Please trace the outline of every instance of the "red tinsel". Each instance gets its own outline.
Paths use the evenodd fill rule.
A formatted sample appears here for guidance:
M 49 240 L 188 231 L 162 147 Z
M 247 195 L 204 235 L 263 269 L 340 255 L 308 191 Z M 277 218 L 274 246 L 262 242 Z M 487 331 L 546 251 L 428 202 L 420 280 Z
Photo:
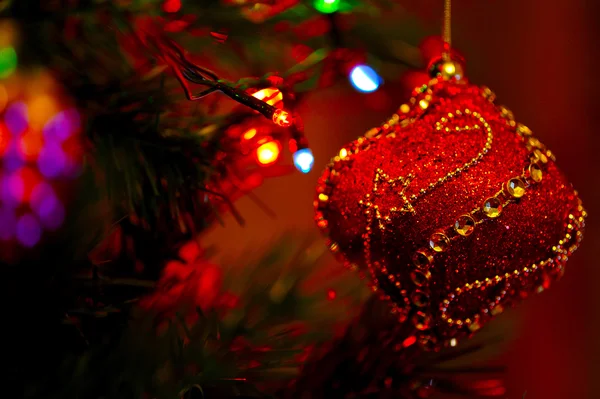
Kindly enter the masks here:
M 173 317 L 176 313 L 187 309 L 186 320 L 193 322 L 197 316 L 196 307 L 206 310 L 221 305 L 229 305 L 238 303 L 228 295 L 224 300 L 222 290 L 222 271 L 218 266 L 204 259 L 202 250 L 195 241 L 190 241 L 182 246 L 179 251 L 180 260 L 170 260 L 164 268 L 160 279 L 154 292 L 140 301 L 140 305 L 143 309 L 157 313 L 161 320 Z

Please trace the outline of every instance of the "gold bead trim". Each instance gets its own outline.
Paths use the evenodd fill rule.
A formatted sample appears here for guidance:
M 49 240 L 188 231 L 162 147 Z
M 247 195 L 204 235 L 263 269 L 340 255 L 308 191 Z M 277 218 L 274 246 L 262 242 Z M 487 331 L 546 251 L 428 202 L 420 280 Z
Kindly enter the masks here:
M 516 130 L 526 144 L 526 146 L 530 153 L 529 159 L 530 163 L 520 176 L 514 177 L 508 180 L 502 188 L 494 196 L 487 199 L 484 203 L 482 208 L 477 208 L 468 213 L 459 216 L 453 226 L 442 231 L 451 241 L 463 235 L 455 227 L 461 218 L 473 218 L 475 225 L 483 223 L 483 221 L 501 216 L 502 209 L 519 198 L 526 194 L 526 189 L 532 184 L 541 182 L 543 178 L 543 166 L 551 159 L 555 162 L 555 157 L 537 138 L 533 137 L 533 133 L 529 128 L 522 124 L 517 124 Z M 509 185 L 514 181 L 518 181 L 523 182 L 522 193 L 517 193 L 509 189 Z M 490 209 L 486 212 L 486 201 L 497 201 L 498 205 L 497 213 Z M 416 251 L 421 252 L 431 257 L 433 262 L 433 256 L 437 251 L 431 251 L 427 248 L 421 248 Z M 513 114 L 505 108 L 500 107 L 505 111 L 500 113 L 506 118 L 513 118 Z M 436 129 L 440 131 L 440 126 L 436 124 Z M 484 88 L 481 93 L 487 92 Z M 474 225 L 472 230 L 468 235 L 474 231 Z
M 419 86 L 413 90 L 413 96 L 408 103 L 403 104 L 399 107 L 397 112 L 393 115 L 392 119 L 383 125 L 383 128 L 377 128 L 369 130 L 365 136 L 370 137 L 376 137 L 383 133 L 388 134 L 389 129 L 398 124 L 402 127 L 408 126 L 421 117 L 431 104 L 433 92 L 431 88 L 438 83 L 438 79 L 434 78 L 426 85 Z M 486 86 L 480 86 L 480 95 L 487 100 L 493 103 L 496 97 L 494 93 Z M 512 112 L 505 108 L 504 115 L 512 117 Z M 506 123 L 514 127 L 516 123 L 510 120 Z
M 363 235 L 364 245 L 364 260 L 370 273 L 373 285 L 372 289 L 376 292 L 379 281 L 378 275 L 394 284 L 401 291 L 401 285 L 397 277 L 388 272 L 387 268 L 383 262 L 374 260 L 371 253 L 371 241 L 372 229 L 375 224 L 382 233 L 386 230 L 386 224 L 390 222 L 394 214 L 401 213 L 407 213 L 416 214 L 414 204 L 418 199 L 477 164 L 490 150 L 493 140 L 493 132 L 488 122 L 477 112 L 473 112 L 469 109 L 459 109 L 449 113 L 436 122 L 436 131 L 455 132 L 484 130 L 486 139 L 480 151 L 469 161 L 420 190 L 418 194 L 414 194 L 407 198 L 406 190 L 414 178 L 413 174 L 392 178 L 380 168 L 376 170 L 374 178 L 372 191 L 359 201 L 366 219 L 366 227 Z M 386 189 L 396 191 L 401 200 L 401 207 L 391 207 L 387 214 L 383 214 L 376 200 Z M 450 240 L 445 232 L 439 232 L 431 236 L 430 243 L 430 250 L 437 252 L 445 251 L 450 245 Z M 413 262 L 426 270 L 433 258 L 425 248 L 413 254 Z M 466 116 L 474 118 L 478 123 L 472 126 L 466 126 L 455 129 L 450 129 L 445 125 L 452 119 Z M 406 304 L 403 308 L 396 306 L 395 312 L 405 317 L 410 309 L 410 301 L 404 296 Z M 380 295 L 383 300 L 390 300 L 390 296 L 381 291 Z
M 481 95 L 490 102 L 492 102 L 495 100 L 496 96 L 494 92 L 489 88 L 486 86 L 481 86 L 480 89 Z
M 543 176 L 541 167 L 536 162 L 531 162 L 521 175 L 516 177 L 510 178 L 496 194 L 483 202 L 482 207 L 478 207 L 467 213 L 462 214 L 458 217 L 453 225 L 445 229 L 434 232 L 429 239 L 429 248 L 426 247 L 420 248 L 415 252 L 431 258 L 431 263 L 436 252 L 442 252 L 432 247 L 431 242 L 439 238 L 440 233 L 448 240 L 444 249 L 447 250 L 453 240 L 471 235 L 478 225 L 489 219 L 494 219 L 500 217 L 504 208 L 510 204 L 515 202 L 526 194 L 526 189 L 533 184 L 541 182 Z M 518 181 L 522 183 L 522 192 L 517 196 L 507 188 L 513 181 Z M 463 234 L 457 226 L 462 226 L 465 221 L 473 220 L 473 227 L 468 230 L 468 234 Z M 536 175 L 536 179 L 531 173 L 532 165 L 535 165 Z
M 577 217 L 573 214 L 569 214 L 564 237 L 551 249 L 556 255 L 518 270 L 489 278 L 482 281 L 477 280 L 458 288 L 440 303 L 440 318 L 451 326 L 465 327 L 472 331 L 479 328 L 480 313 L 466 319 L 453 319 L 448 316 L 448 310 L 452 303 L 462 295 L 474 290 L 484 290 L 488 288 L 498 287 L 498 284 L 506 284 L 495 300 L 484 306 L 483 314 L 500 314 L 504 308 L 501 304 L 504 300 L 508 291 L 508 287 L 512 285 L 513 281 L 523 275 L 527 275 L 538 272 L 544 273 L 550 271 L 554 271 L 560 273 L 564 272 L 564 265 L 568 257 L 578 248 L 583 236 L 582 230 L 585 226 L 585 219 L 587 215 L 579 200 L 578 210 L 581 216 Z M 546 288 L 543 283 L 538 286 L 537 291 L 540 292 Z
M 392 179 L 381 169 L 377 169 L 374 179 L 374 190 L 376 191 L 377 184 L 381 178 L 386 179 L 388 184 L 394 185 L 399 181 L 405 186 L 401 193 L 403 205 L 400 211 L 409 211 L 414 214 L 413 204 L 420 198 L 441 185 L 471 168 L 478 163 L 491 148 L 494 136 L 490 124 L 477 112 L 472 112 L 469 108 L 461 110 L 455 110 L 454 113 L 450 112 L 435 123 L 435 127 L 436 131 L 452 132 L 450 128 L 445 126 L 452 119 L 466 115 L 474 117 L 479 123 L 472 126 L 457 127 L 452 131 L 457 132 L 479 130 L 483 129 L 486 134 L 486 140 L 480 151 L 470 160 L 463 165 L 459 167 L 420 190 L 418 194 L 414 194 L 410 196 L 410 201 L 407 200 L 404 192 L 414 177 L 411 173 L 406 177 L 400 177 Z M 399 211 L 395 208 L 392 208 L 392 212 Z
M 414 201 L 451 179 L 473 167 L 488 153 L 491 148 L 493 140 L 493 132 L 490 125 L 488 123 L 478 112 L 472 112 L 469 108 L 462 110 L 457 110 L 453 113 L 449 113 L 436 122 L 435 127 L 436 131 L 442 131 L 449 132 L 452 130 L 448 127 L 444 127 L 447 122 L 456 117 L 460 117 L 464 115 L 471 115 L 478 120 L 481 125 L 477 124 L 471 126 L 467 125 L 463 127 L 456 127 L 454 131 L 459 132 L 483 129 L 486 134 L 486 141 L 480 151 L 469 161 L 462 166 L 457 168 L 446 175 L 431 183 L 424 189 L 420 190 L 419 195 L 412 195 L 410 200 Z

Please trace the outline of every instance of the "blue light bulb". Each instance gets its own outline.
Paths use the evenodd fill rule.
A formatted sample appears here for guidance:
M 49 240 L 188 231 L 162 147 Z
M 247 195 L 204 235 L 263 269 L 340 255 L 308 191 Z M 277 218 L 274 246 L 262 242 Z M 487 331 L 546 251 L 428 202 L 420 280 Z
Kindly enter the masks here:
M 361 92 L 372 92 L 378 89 L 382 81 L 374 69 L 366 65 L 356 65 L 351 71 L 349 77 L 350 81 L 354 88 Z
M 303 173 L 307 173 L 311 170 L 314 163 L 314 157 L 311 150 L 309 148 L 305 148 L 297 151 L 293 154 L 294 165 L 299 171 Z

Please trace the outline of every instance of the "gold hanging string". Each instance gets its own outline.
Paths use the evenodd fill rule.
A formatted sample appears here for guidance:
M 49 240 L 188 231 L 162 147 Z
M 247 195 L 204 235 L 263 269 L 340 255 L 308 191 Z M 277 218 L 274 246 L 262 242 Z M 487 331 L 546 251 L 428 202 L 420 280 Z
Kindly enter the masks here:
M 451 36 L 451 0 L 444 0 L 444 7 L 443 30 L 443 35 L 442 33 L 444 44 L 444 50 L 442 56 L 444 61 L 450 61 Z

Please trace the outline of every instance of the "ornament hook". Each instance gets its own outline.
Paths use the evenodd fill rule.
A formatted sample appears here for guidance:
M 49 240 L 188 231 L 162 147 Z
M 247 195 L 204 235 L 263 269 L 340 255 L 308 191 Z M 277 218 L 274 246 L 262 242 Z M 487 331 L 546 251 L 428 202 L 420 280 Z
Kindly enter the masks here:
M 451 42 L 451 0 L 444 0 L 444 14 L 442 31 L 443 41 L 444 42 L 442 55 L 443 61 L 447 62 L 451 60 L 450 58 Z

